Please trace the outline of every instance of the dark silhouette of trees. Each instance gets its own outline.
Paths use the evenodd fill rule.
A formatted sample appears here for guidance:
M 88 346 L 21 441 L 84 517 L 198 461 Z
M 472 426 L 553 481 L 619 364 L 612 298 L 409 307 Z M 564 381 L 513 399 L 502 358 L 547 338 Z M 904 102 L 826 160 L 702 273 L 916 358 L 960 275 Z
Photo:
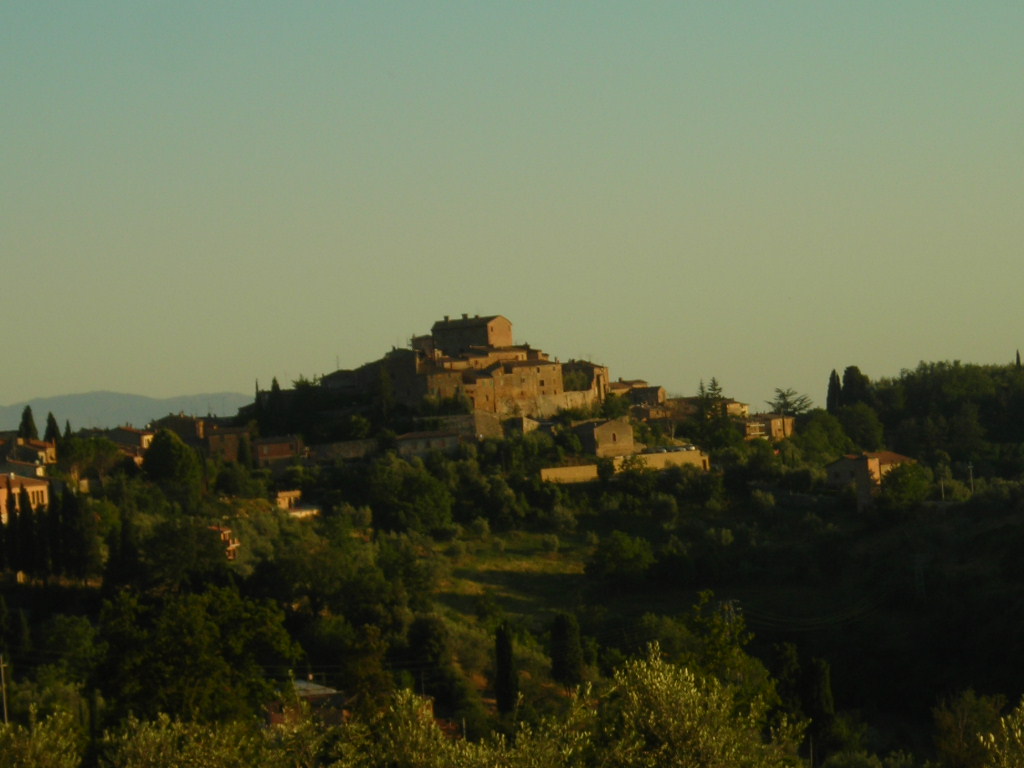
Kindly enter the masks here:
M 518 673 L 514 658 L 511 631 L 507 621 L 501 623 L 498 627 L 495 634 L 495 679 L 494 683 L 497 707 L 499 712 L 503 714 L 509 714 L 515 710 L 519 694 L 519 686 Z
M 142 468 L 146 478 L 158 485 L 168 498 L 179 503 L 188 512 L 194 511 L 198 504 L 202 482 L 202 466 L 194 450 L 185 444 L 177 434 L 170 430 L 162 429 L 155 436 L 145 456 Z
M 796 416 L 806 412 L 812 407 L 813 403 L 807 395 L 799 394 L 791 388 L 784 389 L 774 388 L 775 397 L 766 403 L 773 412 L 783 415 Z
M 862 403 L 873 405 L 874 399 L 870 379 L 860 371 L 857 366 L 848 366 L 844 371 L 842 381 L 840 401 L 841 405 L 846 406 Z
M 574 615 L 566 613 L 558 613 L 552 622 L 550 642 L 551 672 L 554 679 L 568 688 L 578 685 L 583 681 L 583 655 L 578 622 Z
M 61 438 L 61 433 L 57 422 L 52 412 L 48 412 L 44 434 L 43 441 L 57 443 Z
M 837 372 L 834 368 L 830 374 L 826 399 L 826 411 L 831 414 L 837 413 L 842 404 L 842 386 Z
M 32 410 L 30 405 L 26 405 L 22 413 L 21 420 L 18 431 L 18 437 L 26 439 L 38 440 L 38 431 L 34 419 Z

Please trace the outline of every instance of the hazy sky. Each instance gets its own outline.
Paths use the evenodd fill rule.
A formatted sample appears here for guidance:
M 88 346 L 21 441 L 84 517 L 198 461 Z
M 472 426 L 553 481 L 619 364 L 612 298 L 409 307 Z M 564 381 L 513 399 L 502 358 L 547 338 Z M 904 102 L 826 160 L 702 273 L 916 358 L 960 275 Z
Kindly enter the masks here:
M 829 370 L 855 364 L 873 378 L 893 375 L 923 359 L 1008 363 L 1023 343 L 1021 297 L 1024 279 L 1024 2 L 987 2 L 522 2 L 48 2 L 8 0 L 0 5 L 0 251 L 6 352 L 0 374 L 0 403 L 104 388 L 154 396 L 253 388 L 359 365 L 423 332 L 445 314 L 502 314 L 512 319 L 515 337 L 560 358 L 587 357 L 609 366 L 614 378 L 645 378 L 683 395 L 714 375 L 730 395 L 759 407 L 775 387 L 793 387 L 823 405 Z

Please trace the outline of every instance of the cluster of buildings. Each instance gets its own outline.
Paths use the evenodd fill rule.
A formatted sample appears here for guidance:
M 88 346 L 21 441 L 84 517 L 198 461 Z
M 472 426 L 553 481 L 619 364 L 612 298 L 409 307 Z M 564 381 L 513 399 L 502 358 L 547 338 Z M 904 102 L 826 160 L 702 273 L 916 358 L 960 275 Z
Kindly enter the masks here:
M 668 397 L 664 388 L 641 380 L 612 380 L 607 367 L 584 360 L 559 361 L 528 344 L 515 344 L 511 321 L 502 315 L 464 315 L 435 322 L 427 335 L 413 337 L 408 349 L 394 349 L 381 358 L 352 370 L 339 370 L 319 378 L 319 387 L 343 400 L 365 401 L 385 385 L 394 401 L 416 411 L 425 402 L 459 401 L 468 412 L 432 418 L 431 429 L 396 435 L 394 448 L 406 459 L 434 452 L 453 453 L 464 442 L 505 435 L 511 431 L 571 429 L 587 454 L 621 463 L 624 457 L 636 456 L 650 467 L 689 464 L 708 470 L 708 456 L 692 446 L 678 445 L 653 452 L 635 440 L 631 419 L 584 419 L 566 427 L 554 424 L 550 418 L 565 410 L 589 410 L 613 396 L 627 402 L 632 420 L 672 426 L 697 416 L 702 403 L 698 397 Z M 331 461 L 360 458 L 378 449 L 377 440 L 367 439 L 308 446 L 298 434 L 254 436 L 249 428 L 237 426 L 230 420 L 179 415 L 170 415 L 141 430 L 128 426 L 92 431 L 116 445 L 125 458 L 140 464 L 158 429 L 174 430 L 184 442 L 206 454 L 237 462 L 244 451 L 256 467 L 272 469 L 299 461 Z M 5 500 L 23 486 L 41 503 L 49 503 L 45 468 L 57 460 L 54 443 L 20 438 L 16 433 L 0 433 L 0 466 L 14 492 L 0 495 Z M 835 486 L 854 484 L 866 504 L 889 469 L 910 459 L 886 452 L 845 456 L 828 468 L 829 483 Z M 794 434 L 794 417 L 780 413 L 750 414 L 748 405 L 727 398 L 719 403 L 723 413 L 741 426 L 747 440 L 764 439 L 776 442 Z M 596 464 L 549 471 L 545 479 L 561 483 L 596 477 Z M 282 509 L 298 510 L 298 498 L 287 490 L 277 502 Z
M 588 407 L 601 402 L 610 391 L 608 368 L 586 361 L 573 360 L 563 363 L 551 359 L 548 354 L 527 344 L 514 344 L 511 321 L 500 315 L 470 317 L 464 314 L 458 320 L 447 317 L 433 324 L 430 335 L 413 337 L 409 349 L 394 349 L 382 358 L 353 370 L 340 370 L 322 377 L 321 385 L 330 391 L 357 396 L 372 390 L 383 377 L 387 377 L 397 401 L 415 409 L 426 399 L 439 400 L 467 399 L 471 411 L 493 414 L 502 417 L 528 416 L 546 418 L 562 410 Z
M 0 508 L 0 522 L 6 524 L 10 508 L 19 509 L 22 499 L 26 498 L 33 509 L 50 505 L 50 482 L 45 479 L 47 467 L 57 462 L 56 443 L 20 437 L 16 431 L 0 432 Z

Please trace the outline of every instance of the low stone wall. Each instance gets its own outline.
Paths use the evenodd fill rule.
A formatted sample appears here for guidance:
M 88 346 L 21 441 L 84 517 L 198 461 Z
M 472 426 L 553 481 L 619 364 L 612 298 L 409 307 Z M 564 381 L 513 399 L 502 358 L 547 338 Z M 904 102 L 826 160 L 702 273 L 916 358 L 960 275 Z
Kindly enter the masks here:
M 640 461 L 647 469 L 662 470 L 671 466 L 694 466 L 704 471 L 710 468 L 708 455 L 701 450 L 645 454 L 638 454 L 631 456 L 620 456 L 612 459 L 615 471 L 619 472 L 626 461 Z M 541 480 L 545 482 L 564 483 L 590 482 L 598 479 L 598 468 L 596 464 L 545 468 L 541 470 Z
M 663 453 L 641 454 L 639 456 L 648 468 L 661 470 L 671 466 L 679 466 L 690 465 L 707 471 L 710 467 L 708 454 L 695 449 L 694 451 L 680 451 Z
M 541 479 L 544 482 L 563 483 L 571 483 L 588 482 L 598 479 L 597 464 L 589 464 L 589 465 L 543 468 L 541 471 Z

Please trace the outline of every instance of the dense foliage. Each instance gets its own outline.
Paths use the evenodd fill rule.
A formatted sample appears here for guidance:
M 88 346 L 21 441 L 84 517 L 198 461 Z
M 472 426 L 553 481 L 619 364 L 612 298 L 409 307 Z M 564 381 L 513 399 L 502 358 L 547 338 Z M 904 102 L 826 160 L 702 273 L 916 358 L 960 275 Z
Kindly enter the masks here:
M 378 449 L 363 458 L 257 469 L 247 439 L 234 462 L 207 455 L 170 429 L 158 432 L 141 468 L 92 433 L 60 435 L 57 480 L 49 507 L 33 508 L 15 482 L 0 486 L 9 514 L 0 531 L 0 642 L 11 724 L 0 729 L 0 767 L 8 765 L 580 765 L 828 766 L 904 768 L 1020 765 L 1022 715 L 1006 707 L 1024 693 L 1023 605 L 1024 377 L 1018 368 L 937 363 L 874 382 L 852 365 L 830 376 L 826 409 L 812 409 L 807 397 L 779 387 L 772 408 L 797 416 L 796 433 L 777 443 L 745 441 L 716 379 L 700 389 L 696 414 L 669 425 L 636 425 L 648 445 L 694 441 L 712 454 L 712 472 L 677 466 L 656 473 L 631 460 L 618 473 L 605 461 L 595 482 L 566 487 L 540 482 L 540 467 L 589 460 L 569 430 L 540 431 L 463 445 L 455 455 L 399 456 L 392 436 L 415 415 L 397 410 L 382 380 L 370 401 L 318 422 L 317 409 L 339 406 L 310 382 L 266 393 L 253 414 L 264 429 L 296 430 L 312 443 L 319 436 L 376 436 Z M 851 491 L 827 486 L 825 467 L 844 454 L 883 448 L 915 458 L 886 475 L 870 509 L 858 511 Z M 295 488 L 320 514 L 303 520 L 275 507 L 273 493 Z M 304 704 L 295 682 L 312 680 L 342 693 L 326 710 Z M 433 402 L 425 419 L 461 406 Z M 352 717 L 344 727 L 332 721 L 332 706 Z M 262 726 L 270 711 L 284 724 Z

